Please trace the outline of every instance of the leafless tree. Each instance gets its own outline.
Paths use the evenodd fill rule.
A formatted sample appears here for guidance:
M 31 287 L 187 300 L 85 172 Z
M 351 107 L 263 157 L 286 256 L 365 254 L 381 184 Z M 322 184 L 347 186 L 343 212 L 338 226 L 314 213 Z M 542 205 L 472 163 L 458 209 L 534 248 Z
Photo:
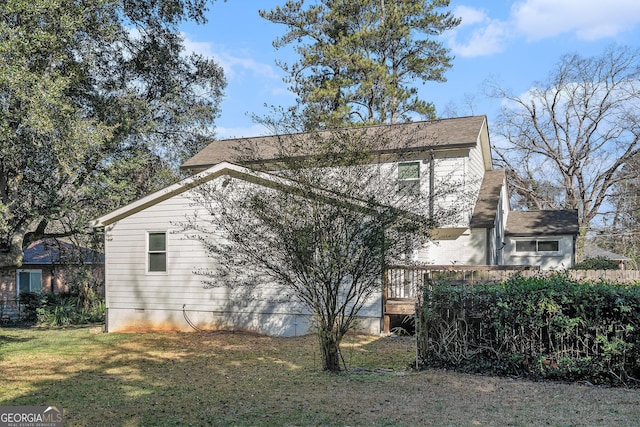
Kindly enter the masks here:
M 390 140 L 383 127 L 317 133 L 291 134 L 273 139 L 278 147 L 277 160 L 254 162 L 250 165 L 273 177 L 268 186 L 259 186 L 232 178 L 215 181 L 199 190 L 196 203 L 205 208 L 207 218 L 190 218 L 187 225 L 192 237 L 201 240 L 216 263 L 212 269 L 199 272 L 208 286 L 248 287 L 255 289 L 260 285 L 275 284 L 281 289 L 278 294 L 283 301 L 296 302 L 312 317 L 319 340 L 324 371 L 341 371 L 340 343 L 346 333 L 356 325 L 358 313 L 382 287 L 382 275 L 386 265 L 403 259 L 406 253 L 429 239 L 430 231 L 439 224 L 452 222 L 463 209 L 463 194 L 453 181 L 430 195 L 410 190 L 399 191 L 397 185 L 397 169 L 388 168 L 379 161 L 383 147 L 398 143 Z M 245 146 L 243 152 L 245 159 L 260 158 L 265 148 Z M 439 203 L 440 208 L 430 209 L 428 204 L 444 200 L 456 195 L 452 203 Z
M 505 141 L 494 138 L 496 162 L 507 169 L 509 182 L 515 203 L 530 209 L 578 209 L 581 232 L 586 233 L 595 217 L 610 207 L 613 186 L 629 177 L 624 168 L 625 164 L 638 153 L 640 137 L 640 76 L 639 51 L 630 48 L 613 46 L 599 56 L 586 58 L 575 54 L 562 57 L 556 68 L 552 70 L 546 81 L 537 83 L 526 93 L 518 96 L 507 92 L 496 84 L 492 85 L 492 95 L 504 99 L 501 116 L 495 130 Z

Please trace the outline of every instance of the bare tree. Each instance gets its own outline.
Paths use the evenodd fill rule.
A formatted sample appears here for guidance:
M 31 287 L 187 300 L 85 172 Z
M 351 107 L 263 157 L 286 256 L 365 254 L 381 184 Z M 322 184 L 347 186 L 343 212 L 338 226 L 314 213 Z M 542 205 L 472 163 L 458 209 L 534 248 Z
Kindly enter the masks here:
M 255 163 L 272 177 L 269 185 L 256 186 L 232 178 L 214 181 L 199 190 L 195 202 L 206 209 L 206 216 L 190 218 L 187 225 L 192 237 L 201 240 L 215 261 L 213 269 L 202 271 L 206 285 L 256 289 L 267 284 L 278 285 L 280 302 L 296 302 L 312 317 L 319 340 L 324 371 L 341 371 L 340 344 L 345 334 L 356 325 L 358 314 L 382 288 L 382 274 L 387 264 L 404 259 L 406 253 L 427 240 L 432 229 L 439 224 L 454 220 L 462 209 L 462 194 L 453 182 L 441 186 L 443 194 L 428 195 L 397 187 L 397 168 L 379 162 L 380 149 L 392 143 L 381 127 L 275 137 L 279 152 L 276 161 Z M 429 204 L 448 196 L 452 202 L 430 210 Z M 246 146 L 251 153 L 247 158 L 260 158 L 260 146 L 257 152 Z
M 637 269 L 640 263 L 640 156 L 636 157 L 628 161 L 620 172 L 625 178 L 614 185 L 611 192 L 612 204 L 612 214 L 602 221 L 602 225 L 594 230 L 593 242 L 599 247 L 631 258 L 626 263 L 626 268 Z
M 506 100 L 496 130 L 506 141 L 495 146 L 496 162 L 508 170 L 508 177 L 515 203 L 531 209 L 551 209 L 566 208 L 578 210 L 581 230 L 585 234 L 596 216 L 612 203 L 610 199 L 613 185 L 628 178 L 623 166 L 639 152 L 640 122 L 639 51 L 626 47 L 611 47 L 598 57 L 585 58 L 578 55 L 565 55 L 545 82 L 536 83 L 526 94 L 515 96 L 494 84 L 492 95 Z

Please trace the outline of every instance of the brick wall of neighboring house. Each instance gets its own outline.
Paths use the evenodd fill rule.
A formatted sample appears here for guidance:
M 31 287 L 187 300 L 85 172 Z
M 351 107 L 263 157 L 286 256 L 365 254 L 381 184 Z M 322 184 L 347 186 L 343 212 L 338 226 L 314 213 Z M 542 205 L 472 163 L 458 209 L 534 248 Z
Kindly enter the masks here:
M 69 291 L 70 287 L 77 277 L 80 271 L 80 267 L 76 266 L 62 265 L 33 265 L 25 264 L 19 269 L 24 270 L 41 270 L 42 274 L 42 292 L 52 292 L 56 293 Z M 10 269 L 0 269 L 0 323 L 9 319 L 16 319 L 20 313 L 20 307 L 18 306 L 16 285 L 17 281 L 16 276 L 17 269 L 14 268 Z M 91 265 L 94 280 L 98 285 L 99 291 L 104 294 L 104 265 Z

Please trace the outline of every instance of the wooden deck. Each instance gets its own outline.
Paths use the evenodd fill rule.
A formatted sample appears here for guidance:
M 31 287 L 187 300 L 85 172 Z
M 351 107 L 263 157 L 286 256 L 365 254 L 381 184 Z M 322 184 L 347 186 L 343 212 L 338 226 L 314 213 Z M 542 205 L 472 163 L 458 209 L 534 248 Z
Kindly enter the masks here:
M 514 274 L 525 272 L 533 274 L 539 273 L 539 267 L 523 266 L 489 266 L 485 265 L 467 266 L 426 265 L 428 266 L 392 266 L 385 271 L 383 298 L 384 332 L 389 333 L 390 316 L 397 315 L 407 316 L 415 314 L 415 309 L 419 292 L 435 280 L 447 280 L 453 283 L 467 284 L 497 282 L 504 281 Z

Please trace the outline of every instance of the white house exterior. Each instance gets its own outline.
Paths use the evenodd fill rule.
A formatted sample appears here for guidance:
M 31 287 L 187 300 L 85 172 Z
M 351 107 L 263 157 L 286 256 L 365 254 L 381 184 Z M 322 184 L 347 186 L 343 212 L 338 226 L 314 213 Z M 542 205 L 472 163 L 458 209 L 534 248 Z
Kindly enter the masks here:
M 244 144 L 265 147 L 257 163 L 275 161 L 275 152 L 269 148 L 273 136 L 214 142 L 182 166 L 193 173 L 191 177 L 95 220 L 93 226 L 105 230 L 105 282 L 108 331 L 223 329 L 248 330 L 271 335 L 289 336 L 308 333 L 309 317 L 298 303 L 282 301 L 280 289 L 275 286 L 259 288 L 251 298 L 227 287 L 206 288 L 194 271 L 209 266 L 211 262 L 200 242 L 185 237 L 178 223 L 188 215 L 206 215 L 203 209 L 194 204 L 191 192 L 198 186 L 222 180 L 237 180 L 249 186 L 295 185 L 267 172 L 260 171 L 250 162 L 234 165 L 236 148 Z M 401 130 L 398 135 L 411 134 L 415 139 L 409 144 L 392 146 L 380 151 L 371 163 L 382 170 L 396 171 L 397 187 L 414 186 L 421 192 L 433 191 L 435 203 L 459 203 L 455 194 L 448 193 L 442 198 L 435 197 L 437 188 L 453 179 L 472 196 L 472 202 L 462 216 L 434 231 L 433 241 L 414 253 L 410 261 L 415 264 L 462 265 L 538 265 L 545 269 L 569 267 L 573 262 L 578 217 L 571 211 L 561 211 L 546 215 L 546 220 L 562 220 L 555 228 L 540 222 L 542 217 L 510 211 L 504 171 L 492 171 L 489 137 L 486 116 L 460 118 L 396 125 L 390 131 Z M 384 308 L 381 289 L 360 312 L 360 326 L 365 332 L 380 333 L 383 327 Z
M 548 210 L 550 211 L 510 212 L 507 219 L 505 234 L 504 249 L 505 258 L 514 264 L 537 266 L 544 270 L 565 269 L 572 267 L 575 263 L 575 255 L 576 237 L 578 233 L 577 211 L 573 210 Z

